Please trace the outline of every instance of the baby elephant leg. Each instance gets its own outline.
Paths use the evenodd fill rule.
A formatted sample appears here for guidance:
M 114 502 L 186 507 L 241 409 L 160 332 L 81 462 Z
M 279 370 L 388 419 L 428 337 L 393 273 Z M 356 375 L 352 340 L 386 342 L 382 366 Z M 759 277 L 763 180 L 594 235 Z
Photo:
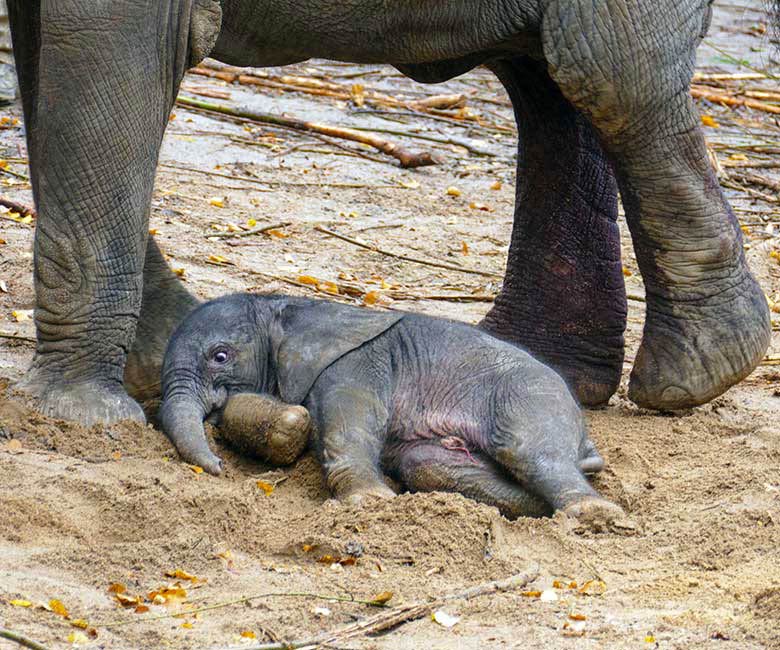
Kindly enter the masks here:
M 329 387 L 325 394 L 314 400 L 310 408 L 317 426 L 316 451 L 322 465 L 327 485 L 336 498 L 359 504 L 365 497 L 390 497 L 396 495 L 385 481 L 380 465 L 385 440 L 388 414 L 383 402 L 375 392 L 349 385 L 340 387 Z
M 551 514 L 551 507 L 541 499 L 526 491 L 491 460 L 481 453 L 446 448 L 437 441 L 424 441 L 416 444 L 399 452 L 397 475 L 410 491 L 426 491 L 457 492 L 474 500 L 494 506 L 507 518 L 526 516 L 539 517 Z

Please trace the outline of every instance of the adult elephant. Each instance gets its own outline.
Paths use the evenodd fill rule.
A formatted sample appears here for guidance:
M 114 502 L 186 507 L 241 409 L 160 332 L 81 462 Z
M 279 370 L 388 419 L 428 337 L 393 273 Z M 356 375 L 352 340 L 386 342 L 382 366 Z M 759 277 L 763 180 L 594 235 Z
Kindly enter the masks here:
M 585 405 L 603 403 L 615 390 L 621 374 L 626 307 L 616 215 L 619 188 L 647 293 L 647 315 L 642 343 L 633 368 L 629 395 L 637 404 L 658 408 L 688 407 L 710 400 L 747 375 L 764 355 L 771 334 L 766 300 L 746 264 L 739 227 L 710 166 L 698 118 L 688 93 L 696 48 L 710 23 L 710 0 L 410 0 L 288 1 L 270 0 L 8 0 L 26 123 L 32 183 L 39 214 L 35 240 L 37 354 L 23 386 L 38 396 L 43 412 L 88 423 L 144 416 L 139 406 L 126 392 L 157 381 L 164 347 L 171 330 L 196 303 L 170 272 L 146 226 L 161 139 L 184 72 L 207 55 L 235 65 L 281 65 L 316 57 L 364 63 L 388 63 L 417 80 L 437 83 L 485 63 L 498 75 L 511 97 L 520 134 L 517 203 L 505 282 L 482 328 L 519 344 L 560 370 Z

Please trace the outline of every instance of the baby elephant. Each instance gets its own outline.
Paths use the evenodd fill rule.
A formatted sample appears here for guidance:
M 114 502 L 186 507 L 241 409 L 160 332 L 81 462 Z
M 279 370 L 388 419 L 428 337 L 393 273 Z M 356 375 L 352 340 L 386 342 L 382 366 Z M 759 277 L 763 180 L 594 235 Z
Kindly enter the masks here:
M 591 523 L 613 523 L 623 518 L 622 509 L 597 495 L 583 474 L 601 471 L 604 463 L 588 437 L 581 412 L 562 378 L 524 351 L 465 324 L 411 313 L 374 311 L 331 302 L 278 295 L 235 294 L 201 305 L 178 327 L 169 344 L 163 365 L 161 423 L 183 459 L 218 475 L 222 462 L 208 447 L 203 428 L 204 418 L 225 408 L 230 397 L 242 393 L 271 394 L 289 404 L 306 406 L 313 422 L 313 444 L 330 489 L 339 499 L 394 495 L 384 479 L 385 472 L 413 491 L 452 491 L 498 507 L 505 516 L 542 515 L 559 508 Z

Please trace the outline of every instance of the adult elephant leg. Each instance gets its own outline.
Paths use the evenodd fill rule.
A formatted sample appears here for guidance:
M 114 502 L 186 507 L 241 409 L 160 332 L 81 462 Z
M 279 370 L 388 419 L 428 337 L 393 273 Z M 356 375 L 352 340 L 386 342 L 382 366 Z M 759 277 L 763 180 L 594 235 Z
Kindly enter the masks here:
M 12 30 L 17 47 L 23 54 L 20 66 L 33 184 L 39 215 L 34 246 L 37 342 L 35 361 L 22 386 L 38 397 L 42 412 L 88 424 L 127 418 L 143 420 L 143 412 L 121 387 L 126 357 L 133 340 L 142 296 L 142 272 L 147 243 L 147 218 L 160 143 L 178 84 L 190 60 L 191 3 L 181 0 L 161 2 L 134 1 L 118 4 L 104 0 L 86 3 L 73 0 L 30 2 L 13 1 L 11 12 Z M 24 38 L 32 31 L 38 31 L 33 53 Z
M 709 23 L 709 0 L 689 0 L 685 2 L 643 2 L 639 0 L 610 0 L 603 3 L 559 1 L 549 4 L 543 26 L 543 45 L 552 75 L 568 99 L 590 117 L 613 160 L 647 296 L 647 313 L 642 343 L 632 370 L 629 397 L 641 406 L 663 409 L 689 407 L 709 401 L 749 374 L 765 354 L 771 333 L 766 297 L 746 265 L 739 226 L 710 165 L 698 117 L 689 94 L 697 46 Z
M 617 219 L 617 188 L 610 165 L 588 121 L 566 100 L 548 75 L 545 64 L 523 56 L 490 64 L 507 89 L 514 107 L 519 134 L 517 185 L 515 215 L 504 285 L 481 326 L 495 335 L 520 344 L 561 373 L 582 404 L 597 405 L 607 401 L 619 385 L 623 358 L 623 333 L 626 321 L 626 303 Z
M 188 291 L 169 267 L 153 237 L 149 235 L 143 271 L 143 286 L 142 301 L 134 341 L 127 358 L 124 374 L 124 386 L 130 395 L 141 402 L 159 396 L 162 364 L 168 341 L 175 328 L 200 302 Z

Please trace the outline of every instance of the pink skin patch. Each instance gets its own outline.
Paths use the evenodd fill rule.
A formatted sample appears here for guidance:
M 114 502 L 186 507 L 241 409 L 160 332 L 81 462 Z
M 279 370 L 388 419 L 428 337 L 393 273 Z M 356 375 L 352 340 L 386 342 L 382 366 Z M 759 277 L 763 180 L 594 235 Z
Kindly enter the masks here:
M 446 450 L 463 452 L 468 458 L 471 463 L 476 465 L 478 462 L 474 458 L 465 444 L 464 440 L 455 436 L 449 436 L 440 440 L 441 444 Z

